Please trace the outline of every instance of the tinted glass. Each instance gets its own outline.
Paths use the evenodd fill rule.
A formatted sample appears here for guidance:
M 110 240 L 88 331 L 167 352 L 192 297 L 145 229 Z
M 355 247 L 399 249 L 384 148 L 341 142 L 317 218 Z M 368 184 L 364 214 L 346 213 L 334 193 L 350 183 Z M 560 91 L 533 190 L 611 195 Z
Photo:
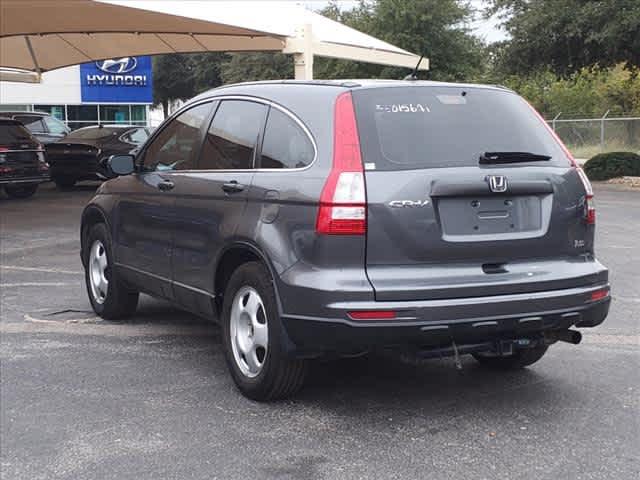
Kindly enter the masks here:
M 43 119 L 48 128 L 49 132 L 53 134 L 66 134 L 68 130 L 64 123 L 52 117 L 43 117 Z
M 156 138 L 152 142 L 146 150 L 144 158 L 144 166 L 146 170 L 156 170 L 160 171 L 173 170 L 187 170 L 193 168 L 194 157 L 199 149 L 201 141 L 200 129 L 210 112 L 211 104 L 207 103 L 192 108 L 181 114 L 166 125 Z
M 292 118 L 275 108 L 271 108 L 268 115 L 261 155 L 261 168 L 299 168 L 307 166 L 313 161 L 314 155 L 313 145 L 305 132 Z
M 25 125 L 31 132 L 37 133 L 41 133 L 46 132 L 44 124 L 40 116 L 24 115 L 26 116 L 14 116 L 14 119 L 19 121 Z
M 26 128 L 19 124 L 0 122 L 0 146 L 9 147 L 17 146 L 19 144 L 27 144 L 31 147 L 35 146 L 36 143 L 31 134 Z
M 116 130 L 106 127 L 101 128 L 97 127 L 90 127 L 77 130 L 70 133 L 66 138 L 71 140 L 76 139 L 80 139 L 93 140 L 105 138 L 117 134 L 121 130 Z
M 527 152 L 551 156 L 551 161 L 529 163 L 529 165 L 555 165 L 568 166 L 569 162 L 561 148 L 551 135 L 543 123 L 525 101 L 513 93 L 505 91 L 477 88 L 449 87 L 384 88 L 363 90 L 354 93 L 354 98 L 362 151 L 367 167 L 379 170 L 393 170 L 469 166 L 478 165 L 479 157 L 485 152 Z
M 221 103 L 215 115 L 206 137 L 200 158 L 199 169 L 252 169 L 256 142 L 262 127 L 267 106 L 253 102 L 237 100 L 228 100 Z

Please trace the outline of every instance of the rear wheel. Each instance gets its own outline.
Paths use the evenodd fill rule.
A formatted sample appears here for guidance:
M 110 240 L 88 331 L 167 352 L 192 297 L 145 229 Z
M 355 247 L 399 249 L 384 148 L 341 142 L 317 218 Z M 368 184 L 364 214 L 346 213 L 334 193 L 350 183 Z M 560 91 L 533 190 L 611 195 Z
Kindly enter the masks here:
M 97 224 L 89 231 L 87 239 L 87 248 L 85 260 L 85 282 L 89 298 L 95 313 L 105 319 L 114 320 L 123 318 L 133 315 L 137 307 L 139 293 L 127 288 L 117 274 L 117 270 L 113 266 L 113 259 L 110 234 L 104 224 Z
M 272 400 L 289 396 L 295 393 L 303 384 L 307 369 L 306 361 L 287 358 L 282 345 L 282 328 L 278 314 L 275 293 L 270 274 L 260 262 L 250 262 L 241 266 L 233 273 L 224 294 L 222 314 L 223 340 L 226 360 L 233 379 L 240 391 L 249 398 L 260 401 Z
M 63 190 L 72 188 L 78 180 L 72 177 L 57 177 L 53 180 L 58 188 Z
M 5 186 L 5 190 L 8 196 L 12 198 L 26 198 L 30 197 L 34 195 L 38 188 L 38 184 L 19 184 L 17 185 L 9 185 Z
M 523 349 L 515 351 L 513 355 L 505 356 L 494 356 L 481 353 L 473 354 L 474 357 L 480 364 L 489 368 L 500 370 L 514 370 L 524 368 L 533 364 L 542 358 L 548 349 L 548 346 L 542 346 L 533 348 Z

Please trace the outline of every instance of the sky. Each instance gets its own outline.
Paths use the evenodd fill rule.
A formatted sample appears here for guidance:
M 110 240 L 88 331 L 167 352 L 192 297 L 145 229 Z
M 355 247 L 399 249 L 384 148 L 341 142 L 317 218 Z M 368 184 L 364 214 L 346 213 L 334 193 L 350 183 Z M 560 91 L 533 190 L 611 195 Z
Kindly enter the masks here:
M 470 25 L 474 34 L 490 43 L 506 39 L 507 37 L 506 33 L 499 28 L 498 21 L 495 17 L 487 19 L 479 18 Z M 329 3 L 327 0 L 302 0 L 298 2 L 315 11 L 321 9 Z M 359 3 L 359 0 L 339 0 L 338 3 L 343 9 L 351 8 Z M 477 9 L 482 9 L 486 3 L 484 0 L 470 0 L 472 5 Z

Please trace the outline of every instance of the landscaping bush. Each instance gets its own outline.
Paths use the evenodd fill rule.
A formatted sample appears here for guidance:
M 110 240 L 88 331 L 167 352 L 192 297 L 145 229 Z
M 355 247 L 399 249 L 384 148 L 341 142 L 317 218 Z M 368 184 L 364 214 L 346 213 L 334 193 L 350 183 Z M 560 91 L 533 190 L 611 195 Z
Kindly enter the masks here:
M 610 152 L 596 155 L 586 162 L 584 170 L 590 180 L 600 181 L 623 176 L 640 176 L 640 155 L 630 152 Z

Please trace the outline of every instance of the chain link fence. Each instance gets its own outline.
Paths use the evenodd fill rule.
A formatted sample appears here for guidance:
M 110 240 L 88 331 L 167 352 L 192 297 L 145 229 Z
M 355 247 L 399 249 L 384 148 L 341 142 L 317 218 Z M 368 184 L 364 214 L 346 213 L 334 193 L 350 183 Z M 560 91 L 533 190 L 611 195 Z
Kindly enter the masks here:
M 640 153 L 640 117 L 630 116 L 623 116 L 615 117 L 609 116 L 607 111 L 601 118 L 567 118 L 560 114 L 546 121 L 558 135 L 576 158 L 588 159 L 599 153 L 615 151 L 627 151 Z

